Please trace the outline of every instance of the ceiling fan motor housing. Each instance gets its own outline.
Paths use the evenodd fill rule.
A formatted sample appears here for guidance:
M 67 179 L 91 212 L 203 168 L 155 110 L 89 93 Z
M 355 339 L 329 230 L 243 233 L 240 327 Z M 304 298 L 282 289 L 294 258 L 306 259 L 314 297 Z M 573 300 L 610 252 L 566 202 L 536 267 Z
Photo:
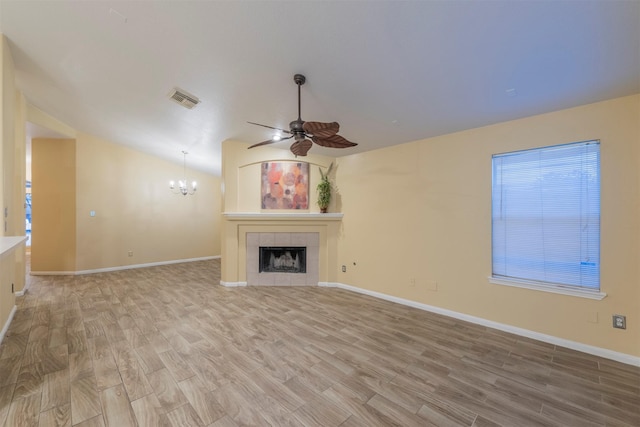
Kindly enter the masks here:
M 295 134 L 298 133 L 304 133 L 304 131 L 303 126 L 305 122 L 302 120 L 297 120 L 290 122 L 290 131 Z

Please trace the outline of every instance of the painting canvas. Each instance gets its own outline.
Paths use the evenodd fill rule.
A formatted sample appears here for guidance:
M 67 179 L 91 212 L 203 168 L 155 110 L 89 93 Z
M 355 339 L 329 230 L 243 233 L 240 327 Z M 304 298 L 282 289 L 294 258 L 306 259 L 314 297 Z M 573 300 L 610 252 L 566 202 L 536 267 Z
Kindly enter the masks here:
M 309 196 L 309 164 L 305 162 L 266 162 L 262 163 L 261 176 L 261 187 L 262 209 L 269 210 L 308 210 Z

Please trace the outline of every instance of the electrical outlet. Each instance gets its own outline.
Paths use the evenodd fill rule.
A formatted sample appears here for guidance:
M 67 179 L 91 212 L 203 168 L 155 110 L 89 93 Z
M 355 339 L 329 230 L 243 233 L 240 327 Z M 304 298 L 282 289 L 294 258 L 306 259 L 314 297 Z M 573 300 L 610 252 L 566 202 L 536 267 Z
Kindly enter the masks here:
M 342 265 L 342 271 L 343 273 L 346 272 L 346 265 Z
M 128 251 L 128 255 L 129 257 L 133 257 L 133 251 Z
M 613 320 L 613 327 L 615 328 L 622 329 L 626 329 L 626 316 L 622 315 L 617 315 L 617 314 L 612 316 Z

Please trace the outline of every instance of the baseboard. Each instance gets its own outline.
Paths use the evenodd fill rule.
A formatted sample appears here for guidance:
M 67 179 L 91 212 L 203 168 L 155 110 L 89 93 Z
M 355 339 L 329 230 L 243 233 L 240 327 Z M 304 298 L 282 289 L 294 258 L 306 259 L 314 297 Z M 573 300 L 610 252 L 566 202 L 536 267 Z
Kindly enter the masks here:
M 15 314 L 17 310 L 17 306 L 14 305 L 11 311 L 5 324 L 0 332 L 0 344 L 2 344 L 2 342 L 6 334 Z
M 21 291 L 19 291 L 15 292 L 15 296 L 17 297 L 25 295 L 30 286 L 30 283 L 27 279 L 23 288 Z
M 247 282 L 227 282 L 220 280 L 220 285 L 227 287 L 245 287 L 247 286 Z
M 29 272 L 29 274 L 35 276 L 69 276 L 75 275 L 78 273 L 75 271 L 33 271 L 33 270 Z
M 209 256 L 207 257 L 203 257 L 186 259 L 182 259 L 149 263 L 128 265 L 89 270 L 71 271 L 31 271 L 30 275 L 80 275 L 110 272 L 133 269 L 174 264 L 209 260 L 222 258 L 219 256 Z
M 318 286 L 339 288 L 389 301 L 434 313 L 480 325 L 507 332 L 517 335 L 552 344 L 601 357 L 634 366 L 640 367 L 640 357 L 635 356 L 577 342 L 509 325 L 462 313 L 405 299 L 336 282 L 319 282 Z

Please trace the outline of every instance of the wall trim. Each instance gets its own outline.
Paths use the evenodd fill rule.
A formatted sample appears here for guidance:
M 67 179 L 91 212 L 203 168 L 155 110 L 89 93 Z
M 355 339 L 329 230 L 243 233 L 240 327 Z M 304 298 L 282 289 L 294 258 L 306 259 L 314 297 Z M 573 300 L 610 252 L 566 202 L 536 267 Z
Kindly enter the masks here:
M 515 287 L 532 290 L 552 293 L 591 299 L 597 300 L 601 300 L 605 298 L 607 294 L 598 290 L 585 289 L 559 284 L 552 284 L 536 281 L 519 279 L 507 277 L 488 276 L 488 281 L 493 284 Z
M 302 212 L 298 211 L 296 212 L 285 212 L 281 213 L 277 212 L 223 212 L 222 214 L 225 219 L 236 221 L 310 221 L 338 221 L 342 220 L 344 213 L 332 213 Z
M 14 305 L 11 311 L 5 324 L 0 332 L 0 344 L 2 344 L 2 342 L 6 334 L 15 314 L 17 311 L 17 307 L 18 306 Z
M 318 286 L 339 288 L 389 301 L 434 313 L 503 331 L 582 352 L 612 360 L 629 365 L 640 367 L 640 358 L 632 355 L 577 342 L 529 330 L 450 310 L 413 301 L 381 293 L 336 282 L 319 282 Z
M 211 256 L 195 258 L 173 260 L 131 265 L 111 267 L 98 269 L 74 271 L 31 271 L 30 275 L 79 275 L 100 273 L 142 268 L 165 265 L 201 261 L 217 259 L 222 258 L 219 254 L 218 256 Z
M 247 286 L 247 282 L 228 282 L 220 280 L 220 285 L 227 287 L 245 287 Z

